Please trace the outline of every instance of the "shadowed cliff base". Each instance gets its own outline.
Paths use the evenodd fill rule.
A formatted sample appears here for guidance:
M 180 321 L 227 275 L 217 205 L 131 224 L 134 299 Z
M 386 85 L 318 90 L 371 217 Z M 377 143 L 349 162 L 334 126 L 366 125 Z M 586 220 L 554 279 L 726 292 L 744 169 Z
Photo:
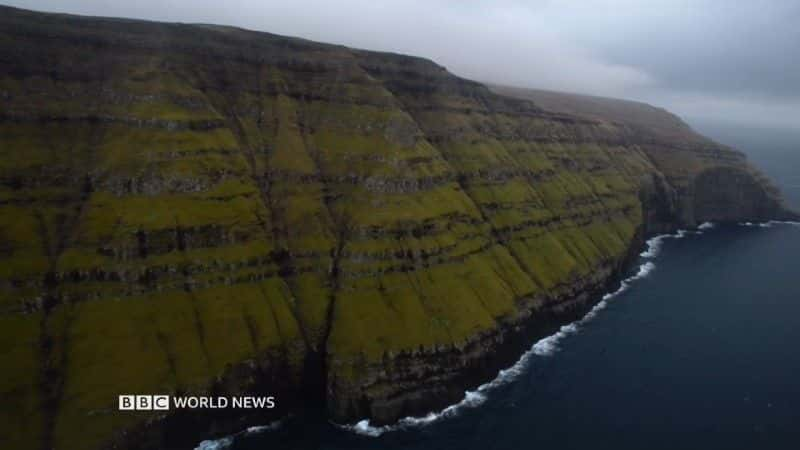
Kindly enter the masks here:
M 456 77 L 431 61 L 400 55 L 370 52 L 222 26 L 177 24 L 45 14 L 0 7 L 0 200 L 0 353 L 8 372 L 0 383 L 3 446 L 11 448 L 176 448 L 259 423 L 300 407 L 320 408 L 339 423 L 369 417 L 382 424 L 450 402 L 457 391 L 484 380 L 531 336 L 545 333 L 554 316 L 567 318 L 591 303 L 592 294 L 612 283 L 646 236 L 710 220 L 763 220 L 787 217 L 776 189 L 736 152 L 693 134 L 669 134 L 616 120 L 553 111 L 532 101 L 497 95 L 481 84 Z M 202 412 L 179 414 L 116 411 L 118 394 L 276 395 L 279 409 L 245 415 Z

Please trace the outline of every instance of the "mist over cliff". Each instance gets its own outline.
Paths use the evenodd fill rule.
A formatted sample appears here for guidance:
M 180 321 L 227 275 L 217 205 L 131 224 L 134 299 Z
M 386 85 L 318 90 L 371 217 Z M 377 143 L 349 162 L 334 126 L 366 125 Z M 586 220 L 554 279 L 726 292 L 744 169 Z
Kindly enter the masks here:
M 215 0 L 139 0 L 135 2 L 111 2 L 104 0 L 7 0 L 8 5 L 45 11 L 190 23 L 218 23 L 366 49 L 415 55 L 436 61 L 457 75 L 496 84 L 632 99 L 662 106 L 681 116 L 733 122 L 742 126 L 754 125 L 800 129 L 800 61 L 793 57 L 800 36 L 796 25 L 800 17 L 800 7 L 795 0 L 771 0 L 733 3 L 722 0 L 675 1 L 671 0 L 585 0 L 572 2 L 503 0 L 384 0 L 380 2 L 361 0 L 341 0 L 332 6 L 328 0 L 297 0 L 290 2 L 251 0 L 236 0 L 235 7 Z

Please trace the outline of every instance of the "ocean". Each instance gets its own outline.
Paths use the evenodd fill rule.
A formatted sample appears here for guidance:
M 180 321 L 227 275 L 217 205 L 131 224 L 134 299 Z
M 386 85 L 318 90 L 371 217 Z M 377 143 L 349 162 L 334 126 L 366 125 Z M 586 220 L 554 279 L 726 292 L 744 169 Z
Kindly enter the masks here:
M 559 332 L 534 344 L 518 363 L 476 391 L 466 393 L 464 401 L 445 410 L 420 418 L 409 418 L 391 427 L 375 428 L 365 422 L 345 428 L 320 419 L 296 418 L 248 431 L 227 439 L 202 443 L 199 448 L 260 449 L 588 449 L 793 449 L 800 448 L 800 270 L 796 261 L 800 250 L 800 224 L 771 223 L 727 225 L 704 224 L 701 228 L 652 239 L 620 290 L 609 294 L 583 320 L 563 326 Z M 774 179 L 794 207 L 800 206 L 800 133 L 693 122 L 697 130 L 721 142 L 746 151 L 750 159 Z

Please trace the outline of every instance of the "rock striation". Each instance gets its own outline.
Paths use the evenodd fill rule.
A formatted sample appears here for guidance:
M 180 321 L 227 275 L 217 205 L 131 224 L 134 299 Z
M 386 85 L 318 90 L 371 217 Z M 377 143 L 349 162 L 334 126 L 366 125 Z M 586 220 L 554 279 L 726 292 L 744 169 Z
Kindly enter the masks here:
M 647 235 L 710 221 L 761 220 L 796 217 L 784 208 L 777 190 L 740 153 L 701 137 L 671 114 L 647 106 L 651 121 L 643 123 L 628 116 L 545 107 L 528 91 L 494 89 L 455 76 L 431 61 L 402 55 L 364 51 L 222 26 L 160 23 L 37 13 L 0 6 L 0 358 L 5 374 L 0 380 L 0 447 L 20 449 L 190 448 L 201 439 L 229 433 L 302 409 L 320 410 L 339 423 L 368 417 L 381 424 L 451 403 L 516 357 L 533 339 L 588 308 L 597 295 L 618 280 Z M 116 410 L 118 394 L 276 395 L 279 408 L 267 411 L 188 411 L 124 413 Z

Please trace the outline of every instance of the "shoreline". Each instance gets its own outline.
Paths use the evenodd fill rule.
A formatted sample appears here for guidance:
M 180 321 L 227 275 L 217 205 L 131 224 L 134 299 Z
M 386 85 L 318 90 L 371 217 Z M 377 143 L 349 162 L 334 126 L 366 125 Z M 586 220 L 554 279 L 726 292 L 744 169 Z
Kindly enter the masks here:
M 658 234 L 647 239 L 644 243 L 646 247 L 637 257 L 642 262 L 635 273 L 621 280 L 617 289 L 606 293 L 580 319 L 563 324 L 557 332 L 542 338 L 533 343 L 530 348 L 521 355 L 516 363 L 504 369 L 500 369 L 496 377 L 472 390 L 465 390 L 464 398 L 459 402 L 438 411 L 432 411 L 425 415 L 404 417 L 392 424 L 372 426 L 367 418 L 353 424 L 341 424 L 331 423 L 338 428 L 364 436 L 377 437 L 385 433 L 421 427 L 456 416 L 462 410 L 478 407 L 488 400 L 488 394 L 494 389 L 514 381 L 527 367 L 534 356 L 551 356 L 558 351 L 558 343 L 568 336 L 580 331 L 580 327 L 593 320 L 599 312 L 607 307 L 609 301 L 628 290 L 635 282 L 649 276 L 657 267 L 653 260 L 658 258 L 664 241 L 671 239 L 681 239 L 689 235 L 701 235 L 719 226 L 712 222 L 704 222 L 693 229 L 678 229 L 673 233 Z M 740 227 L 771 228 L 776 225 L 787 225 L 800 227 L 800 221 L 769 220 L 764 222 L 740 222 L 731 224 Z
M 390 432 L 422 427 L 459 415 L 462 411 L 478 407 L 486 401 L 491 391 L 513 381 L 520 375 L 535 356 L 550 356 L 558 350 L 558 343 L 567 336 L 579 331 L 580 326 L 589 322 L 606 306 L 608 301 L 628 290 L 632 283 L 649 275 L 656 267 L 652 260 L 656 258 L 664 239 L 681 239 L 689 234 L 701 234 L 706 230 L 713 228 L 713 224 L 705 223 L 694 230 L 677 229 L 674 233 L 655 234 L 648 238 L 637 238 L 638 243 L 632 246 L 623 264 L 624 270 L 615 273 L 603 285 L 604 289 L 594 290 L 580 305 L 572 307 L 561 314 L 562 320 L 550 315 L 542 320 L 531 320 L 527 327 L 532 330 L 521 330 L 518 337 L 539 335 L 526 343 L 521 352 L 516 352 L 510 362 L 505 364 L 495 363 L 492 377 L 476 383 L 464 383 L 460 399 L 418 416 L 406 416 L 390 424 L 372 425 L 368 418 L 353 423 L 341 424 L 329 420 L 330 424 L 340 429 L 369 437 L 377 437 Z M 259 427 L 251 427 L 245 430 L 217 439 L 204 440 L 196 445 L 195 450 L 221 450 L 230 446 L 236 437 L 246 433 L 250 434 Z M 254 432 L 262 432 L 280 427 L 281 420 Z M 506 349 L 493 356 L 499 359 L 511 352 Z M 576 299 L 586 295 L 587 291 L 576 295 Z M 644 259 L 635 271 L 636 262 Z M 467 379 L 476 377 L 465 374 Z M 509 346 L 516 347 L 512 341 Z
M 637 281 L 647 277 L 658 267 L 653 261 L 658 258 L 664 241 L 671 239 L 681 239 L 690 235 L 701 235 L 716 228 L 717 224 L 710 222 L 705 222 L 692 229 L 678 229 L 671 233 L 656 234 L 644 240 L 628 263 L 628 276 L 609 283 L 613 288 L 600 295 L 592 295 L 585 312 L 573 320 L 563 322 L 550 333 L 533 341 L 523 353 L 519 354 L 513 364 L 503 366 L 496 373 L 494 377 L 472 388 L 467 387 L 463 391 L 463 396 L 459 401 L 418 416 L 406 416 L 390 424 L 374 425 L 367 419 L 347 424 L 340 424 L 329 420 L 330 424 L 339 429 L 368 437 L 377 438 L 387 433 L 424 427 L 445 420 L 456 417 L 463 411 L 479 407 L 485 403 L 493 390 L 512 382 L 521 375 L 536 356 L 551 356 L 557 352 L 561 341 L 565 338 L 580 331 L 580 327 L 590 322 L 604 309 L 608 306 L 608 302 L 626 291 Z M 205 440 L 197 444 L 194 450 L 221 450 L 229 447 L 238 436 L 270 431 L 280 428 L 286 418 L 262 426 L 254 426 L 219 439 Z M 800 222 L 794 221 L 771 220 L 762 222 L 733 222 L 732 226 L 758 228 L 771 228 L 776 225 L 800 226 Z M 637 269 L 633 270 L 636 261 L 640 262 Z
M 704 230 L 712 229 L 714 225 L 707 221 L 695 230 L 678 229 L 673 234 L 659 234 L 648 239 L 643 243 L 647 248 L 638 254 L 638 259 L 645 259 L 635 273 L 619 281 L 617 289 L 604 293 L 597 302 L 591 302 L 591 308 L 580 318 L 561 325 L 556 332 L 535 341 L 518 359 L 513 365 L 500 369 L 495 377 L 472 390 L 465 390 L 463 399 L 438 411 L 433 411 L 421 416 L 407 416 L 390 425 L 371 425 L 369 419 L 364 419 L 353 424 L 341 424 L 331 423 L 338 428 L 365 436 L 376 437 L 388 432 L 398 431 L 425 426 L 456 416 L 463 410 L 479 407 L 488 400 L 491 391 L 514 381 L 527 367 L 535 356 L 550 356 L 558 352 L 558 343 L 569 335 L 579 332 L 581 326 L 587 324 L 596 317 L 599 312 L 607 307 L 609 301 L 628 290 L 633 283 L 648 276 L 657 266 L 651 261 L 657 257 L 662 244 L 665 239 L 680 239 L 690 234 L 703 234 Z

